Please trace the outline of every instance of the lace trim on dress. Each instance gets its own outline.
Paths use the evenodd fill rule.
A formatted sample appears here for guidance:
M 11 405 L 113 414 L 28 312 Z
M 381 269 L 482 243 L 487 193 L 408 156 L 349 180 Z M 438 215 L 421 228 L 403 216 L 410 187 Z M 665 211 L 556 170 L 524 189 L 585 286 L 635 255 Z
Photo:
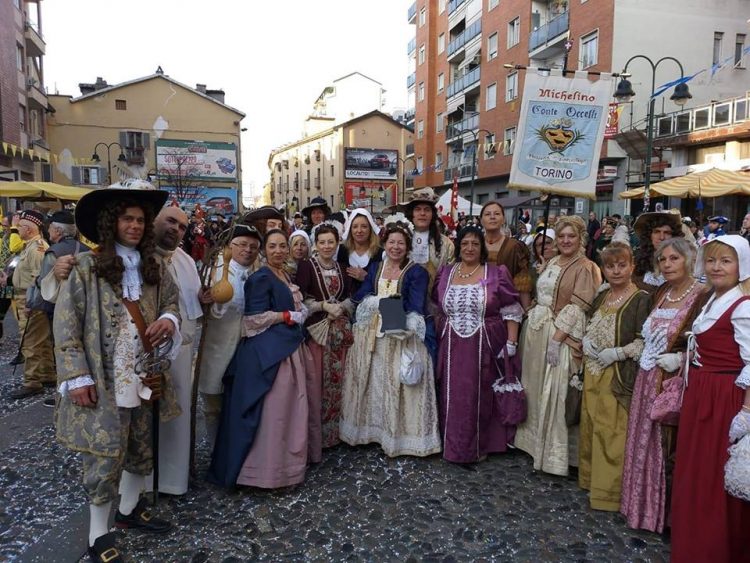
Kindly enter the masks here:
M 725 489 L 730 495 L 750 502 L 750 435 L 746 435 L 735 444 L 729 447 L 729 458 L 725 466 Z
M 574 304 L 568 304 L 558 313 L 554 323 L 555 327 L 572 337 L 580 340 L 585 333 L 586 325 L 586 319 L 584 311 L 578 306 Z
M 247 315 L 243 317 L 243 337 L 253 337 L 262 333 L 273 325 L 277 323 L 279 313 L 272 311 L 265 312 L 252 315 Z
M 736 377 L 735 384 L 742 389 L 746 389 L 750 387 L 750 365 L 746 365 L 742 370 L 737 378 Z
M 89 375 L 82 375 L 66 381 L 62 382 L 59 387 L 58 391 L 62 397 L 67 396 L 70 391 L 80 388 L 88 386 L 95 385 L 93 378 Z
M 482 324 L 484 309 L 484 290 L 480 283 L 469 285 L 449 285 L 444 300 L 444 305 L 450 326 L 459 337 L 469 338 L 475 334 Z
M 136 301 L 140 299 L 143 281 L 140 270 L 141 255 L 139 251 L 134 248 L 130 248 L 115 242 L 115 247 L 116 255 L 122 259 L 124 267 L 122 282 L 122 287 L 123 297 L 130 301 Z
M 670 322 L 677 316 L 679 309 L 672 309 L 660 308 L 652 311 L 644 324 L 642 331 L 644 346 L 640 359 L 640 367 L 647 371 L 653 369 L 656 364 L 656 357 L 661 354 L 666 350 L 668 343 L 668 330 Z
M 666 280 L 661 274 L 657 274 L 649 271 L 644 274 L 643 281 L 646 284 L 653 286 L 659 287 L 664 284 Z
M 523 321 L 523 317 L 524 313 L 522 306 L 517 302 L 510 305 L 504 306 L 500 308 L 500 312 L 501 316 L 504 321 L 514 321 L 520 323 Z

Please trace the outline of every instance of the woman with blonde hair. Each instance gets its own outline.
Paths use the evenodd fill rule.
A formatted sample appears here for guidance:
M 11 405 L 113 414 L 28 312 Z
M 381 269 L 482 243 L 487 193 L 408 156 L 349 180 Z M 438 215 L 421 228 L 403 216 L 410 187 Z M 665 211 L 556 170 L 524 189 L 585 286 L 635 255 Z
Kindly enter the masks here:
M 366 277 L 369 264 L 381 261 L 383 252 L 379 238 L 380 228 L 375 223 L 369 211 L 360 207 L 351 212 L 346 222 L 342 239 L 343 243 L 339 251 L 338 260 L 346 270 L 346 274 L 351 280 L 353 293 L 357 291 Z
M 581 343 L 586 327 L 586 317 L 601 282 L 601 274 L 598 267 L 585 257 L 586 239 L 586 224 L 579 216 L 562 216 L 555 224 L 556 243 L 559 253 L 547 263 L 537 282 L 536 303 L 529 313 L 522 335 L 522 383 L 526 390 L 528 403 L 528 415 L 526 421 L 518 427 L 515 446 L 533 456 L 535 469 L 558 475 L 567 475 L 571 464 L 578 463 L 577 440 L 577 428 L 568 430 L 564 407 L 570 379 L 578 371 L 581 360 Z
M 713 293 L 691 326 L 696 345 L 689 371 L 680 414 L 680 430 L 678 434 L 672 503 L 672 561 L 733 562 L 750 561 L 750 550 L 747 543 L 750 526 L 750 502 L 730 495 L 733 474 L 728 468 L 725 482 L 725 465 L 729 457 L 728 449 L 733 442 L 742 440 L 743 444 L 733 448 L 747 448 L 750 432 L 750 246 L 743 237 L 736 235 L 722 235 L 709 242 L 702 249 L 702 266 Z M 744 464 L 745 478 L 750 469 Z

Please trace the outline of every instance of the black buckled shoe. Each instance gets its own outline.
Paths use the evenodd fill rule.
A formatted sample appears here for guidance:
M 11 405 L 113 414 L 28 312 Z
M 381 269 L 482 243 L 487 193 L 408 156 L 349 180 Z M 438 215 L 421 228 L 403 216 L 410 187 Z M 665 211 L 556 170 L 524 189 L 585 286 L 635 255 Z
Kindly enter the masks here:
M 125 563 L 120 551 L 115 546 L 115 542 L 116 532 L 110 532 L 96 539 L 93 546 L 88 547 L 88 554 L 92 561 L 96 563 Z
M 165 520 L 153 516 L 146 506 L 146 498 L 141 498 L 133 511 L 130 515 L 126 516 L 117 511 L 115 517 L 115 527 L 125 529 L 138 529 L 146 532 L 159 534 L 169 532 L 172 528 L 172 524 Z

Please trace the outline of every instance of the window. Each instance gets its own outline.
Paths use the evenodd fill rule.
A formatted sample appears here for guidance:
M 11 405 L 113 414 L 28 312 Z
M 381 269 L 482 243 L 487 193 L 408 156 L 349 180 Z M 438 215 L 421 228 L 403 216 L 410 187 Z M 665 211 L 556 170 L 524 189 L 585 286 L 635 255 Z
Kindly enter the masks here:
M 26 107 L 19 103 L 19 124 L 21 131 L 26 132 L 27 128 Z
M 417 138 L 421 140 L 424 136 L 424 122 L 423 120 L 419 120 L 417 124 Z
M 417 168 L 418 175 L 419 173 L 420 175 L 424 168 L 423 163 L 423 157 L 419 156 L 421 157 L 417 157 L 416 170 Z
M 436 132 L 442 132 L 444 129 L 444 114 L 442 113 L 438 113 L 436 117 Z
M 445 33 L 441 33 L 438 37 L 437 48 L 437 52 L 438 54 L 442 54 L 444 52 L 445 48 Z
M 425 46 L 424 44 L 419 47 L 418 56 L 418 64 L 420 65 L 424 63 L 425 61 Z
M 486 87 L 486 98 L 485 109 L 488 110 L 494 109 L 496 106 L 496 93 L 497 85 L 498 84 L 494 83 Z
M 437 92 L 439 93 L 443 91 L 445 86 L 445 77 L 444 73 L 440 73 L 437 78 Z
M 24 53 L 23 48 L 22 46 L 17 44 L 16 55 L 16 65 L 18 70 L 23 71 L 24 67 Z
M 425 87 L 424 82 L 420 82 L 418 86 L 418 101 L 424 101 L 425 95 Z
M 102 185 L 107 178 L 106 175 L 106 169 L 98 166 L 74 166 L 72 169 L 72 183 L 75 185 Z
M 422 7 L 419 13 L 419 27 L 421 27 L 425 25 L 426 21 L 426 7 Z
M 446 0 L 439 0 L 438 6 L 439 8 L 439 14 L 441 14 L 445 11 L 446 5 Z
M 507 75 L 506 80 L 506 84 L 505 101 L 509 102 L 516 99 L 518 96 L 518 73 L 514 72 Z
M 443 159 L 442 154 L 441 152 L 437 152 L 435 156 L 435 163 L 434 167 L 436 171 L 442 168 Z
M 734 59 L 734 64 L 735 68 L 744 68 L 744 60 L 743 53 L 746 36 L 745 34 L 737 34 L 736 37 Z
M 127 105 L 126 100 L 121 100 L 117 99 L 119 100 L 115 100 L 115 109 L 118 110 L 125 110 L 127 109 Z
M 505 129 L 504 134 L 503 151 L 503 155 L 512 155 L 516 136 L 516 127 Z
M 580 58 L 579 64 L 581 69 L 589 68 L 597 64 L 598 58 L 598 31 L 585 36 L 581 39 Z
M 14 6 L 18 9 L 20 10 L 21 8 L 21 1 L 19 0 L 13 0 Z
M 493 59 L 497 57 L 498 51 L 498 33 L 496 32 L 488 37 L 487 43 L 488 61 Z
M 488 0 L 488 5 L 487 10 L 489 11 L 498 6 L 499 2 L 499 0 Z
M 485 148 L 483 152 L 484 152 L 484 160 L 493 159 L 497 151 L 497 147 L 495 143 L 494 135 L 490 134 L 487 134 L 484 139 Z
M 330 165 L 330 173 L 331 177 L 333 177 L 335 176 L 335 172 L 334 165 Z
M 120 144 L 124 148 L 128 164 L 130 165 L 137 164 L 145 164 L 145 152 L 148 148 L 150 143 L 150 134 L 137 131 L 120 131 Z
M 716 65 L 720 63 L 721 58 L 722 54 L 722 47 L 724 32 L 715 32 L 714 35 L 712 64 Z
M 516 17 L 515 19 L 508 23 L 507 47 L 510 48 L 514 46 L 519 43 L 520 39 L 520 17 Z

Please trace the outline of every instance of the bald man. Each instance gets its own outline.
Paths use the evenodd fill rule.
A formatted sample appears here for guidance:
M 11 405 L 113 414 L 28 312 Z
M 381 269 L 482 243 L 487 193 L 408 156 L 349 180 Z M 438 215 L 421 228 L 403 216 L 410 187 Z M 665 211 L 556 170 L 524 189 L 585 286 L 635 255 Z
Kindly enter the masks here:
M 154 232 L 157 250 L 167 269 L 172 275 L 180 291 L 179 303 L 180 307 L 182 344 L 177 357 L 173 360 L 169 371 L 182 412 L 180 416 L 168 422 L 161 422 L 159 436 L 159 491 L 173 495 L 183 495 L 188 489 L 190 454 L 192 380 L 193 376 L 193 352 L 197 329 L 197 320 L 203 313 L 198 297 L 201 285 L 196 265 L 193 259 L 179 247 L 187 231 L 189 217 L 178 207 L 164 207 L 154 220 Z

